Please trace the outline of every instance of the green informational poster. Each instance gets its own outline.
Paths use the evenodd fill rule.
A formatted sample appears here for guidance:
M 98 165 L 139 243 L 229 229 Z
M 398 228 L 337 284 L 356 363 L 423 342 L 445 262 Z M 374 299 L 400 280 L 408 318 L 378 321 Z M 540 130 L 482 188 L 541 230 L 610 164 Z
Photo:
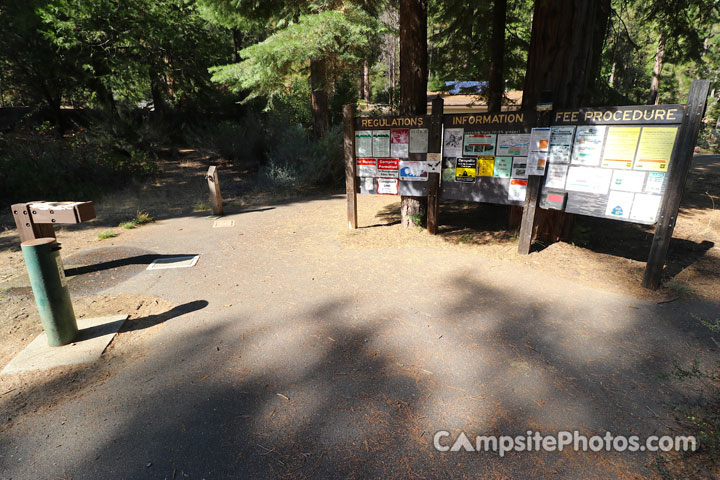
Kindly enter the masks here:
M 500 178 L 510 178 L 511 174 L 512 164 L 512 156 L 496 156 L 494 166 L 493 177 Z

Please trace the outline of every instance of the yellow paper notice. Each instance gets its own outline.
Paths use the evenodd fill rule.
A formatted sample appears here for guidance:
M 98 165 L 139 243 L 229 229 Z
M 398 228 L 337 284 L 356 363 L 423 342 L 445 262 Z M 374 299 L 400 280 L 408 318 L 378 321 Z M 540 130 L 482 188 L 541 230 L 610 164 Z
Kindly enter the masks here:
M 624 169 L 631 169 L 641 131 L 641 127 L 609 127 L 602 160 L 602 167 Z
M 675 140 L 677 133 L 678 127 L 643 127 L 641 135 L 634 167 L 637 170 L 656 171 L 667 172 Z
M 493 177 L 494 167 L 495 156 L 479 156 L 477 164 L 477 177 L 486 176 Z

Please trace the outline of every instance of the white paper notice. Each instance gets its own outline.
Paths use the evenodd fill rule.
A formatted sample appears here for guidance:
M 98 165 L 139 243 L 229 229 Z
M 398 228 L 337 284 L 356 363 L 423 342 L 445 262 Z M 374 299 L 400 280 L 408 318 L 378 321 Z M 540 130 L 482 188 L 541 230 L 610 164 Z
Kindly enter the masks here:
M 633 201 L 634 194 L 630 192 L 611 191 L 609 195 L 608 202 L 606 208 L 605 215 L 616 218 L 629 218 Z
M 629 219 L 647 222 L 655 222 L 656 220 L 657 214 L 662 197 L 658 195 L 636 194 Z
M 357 176 L 362 177 L 373 177 L 377 176 L 377 159 L 373 158 L 358 158 L 356 161 L 356 172 Z
M 631 192 L 641 192 L 645 181 L 646 172 L 634 171 L 615 170 L 612 179 L 610 187 L 611 190 L 617 190 Z
M 548 162 L 551 163 L 558 163 L 565 164 L 570 163 L 570 159 L 575 131 L 575 127 L 573 126 L 568 127 L 564 126 L 558 126 L 554 127 L 551 127 L 551 131 Z
M 510 184 L 508 190 L 508 200 L 513 201 L 524 201 L 526 196 L 527 184 L 527 180 L 517 179 L 511 179 Z
M 498 134 L 497 138 L 496 153 L 497 156 L 528 156 L 528 148 L 530 141 L 530 134 Z
M 569 166 L 562 164 L 554 164 L 550 163 L 548 166 L 548 171 L 547 176 L 545 182 L 545 186 L 549 188 L 564 189 L 567 177 L 567 173 Z
M 375 178 L 371 178 L 367 177 L 369 178 L 364 178 L 365 185 L 365 189 L 368 191 L 373 191 L 375 187 Z
M 427 153 L 428 149 L 428 128 L 417 128 L 415 129 L 410 129 L 409 136 L 409 153 Z
M 427 173 L 440 173 L 442 166 L 442 158 L 440 153 L 427 153 Z
M 609 187 L 613 170 L 608 169 L 587 167 L 570 166 L 568 173 L 565 189 L 569 191 L 573 191 L 600 194 L 607 194 Z
M 427 181 L 427 163 L 424 161 L 404 161 L 402 159 L 399 163 L 399 174 L 401 180 L 410 181 Z
M 551 128 L 533 128 L 530 139 L 529 148 L 529 152 L 542 152 L 546 153 L 549 151 L 549 147 L 551 132 Z
M 377 130 L 372 132 L 372 138 L 373 156 L 378 157 L 390 157 L 390 130 Z
M 645 193 L 662 194 L 662 188 L 664 180 L 666 174 L 663 172 L 649 172 L 647 182 L 644 189 Z
M 355 131 L 355 151 L 356 157 L 372 157 L 372 131 Z
M 383 195 L 398 195 L 398 187 L 399 183 L 398 179 L 394 178 L 377 178 L 377 193 Z
M 539 152 L 531 152 L 527 158 L 527 171 L 528 175 L 535 175 L 540 176 L 544 175 L 547 162 L 547 153 Z
M 391 156 L 399 158 L 407 158 L 409 151 L 408 147 L 409 137 L 409 129 L 394 129 L 390 131 L 391 137 Z
M 463 137 L 463 128 L 458 129 L 444 129 L 443 152 L 443 157 L 462 157 Z
M 606 127 L 604 126 L 582 126 L 577 128 L 572 156 L 572 164 L 577 165 L 595 166 L 599 165 L 602 151 Z

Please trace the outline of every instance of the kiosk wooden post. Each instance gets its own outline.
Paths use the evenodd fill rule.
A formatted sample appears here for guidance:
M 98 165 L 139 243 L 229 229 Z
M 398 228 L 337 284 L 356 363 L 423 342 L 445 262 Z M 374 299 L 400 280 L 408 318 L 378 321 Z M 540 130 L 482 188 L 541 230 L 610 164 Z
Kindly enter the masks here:
M 440 173 L 434 173 L 432 172 L 428 174 L 428 196 L 427 219 L 427 230 L 429 234 L 436 234 L 438 226 L 439 200 L 440 178 Z M 428 151 L 431 153 L 441 153 L 442 149 L 442 137 L 444 106 L 444 102 L 443 98 L 438 96 L 432 102 L 432 109 L 431 122 L 429 136 L 429 146 Z M 440 160 L 442 163 L 442 157 L 440 154 Z
M 357 181 L 355 169 L 355 150 L 354 141 L 355 137 L 354 130 L 354 117 L 352 105 L 344 105 L 343 110 L 344 140 L 344 152 L 346 184 L 348 227 L 351 230 L 358 228 L 357 211 Z
M 526 197 L 524 203 L 519 236 L 518 253 L 522 255 L 528 255 L 532 244 L 532 240 L 535 228 L 537 208 L 544 177 L 537 175 L 528 175 Z M 549 110 L 538 111 L 536 127 L 550 127 L 551 114 Z
M 710 82 L 706 80 L 695 80 L 691 85 L 683 119 L 670 162 L 671 167 L 668 175 L 667 192 L 661 204 L 656 227 L 642 284 L 646 288 L 655 289 L 659 287 L 668 250 L 674 229 L 687 176 L 691 167 L 693 154 L 705 108 Z

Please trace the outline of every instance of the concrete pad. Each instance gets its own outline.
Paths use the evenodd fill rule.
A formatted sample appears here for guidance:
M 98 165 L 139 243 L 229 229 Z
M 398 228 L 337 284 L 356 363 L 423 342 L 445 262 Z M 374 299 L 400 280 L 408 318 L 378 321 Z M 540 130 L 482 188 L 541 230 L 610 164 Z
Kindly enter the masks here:
M 195 266 L 199 258 L 199 254 L 194 256 L 184 256 L 161 258 L 153 261 L 147 268 L 147 270 L 172 269 L 173 268 L 187 268 Z
M 61 366 L 74 365 L 93 362 L 99 358 L 120 328 L 127 319 L 129 315 L 116 315 L 112 316 L 77 320 L 79 331 L 77 339 L 72 343 L 64 346 L 54 347 L 48 345 L 46 334 L 42 333 L 22 351 L 11 360 L 0 373 L 2 375 L 37 370 L 45 370 Z
M 235 220 L 233 219 L 217 219 L 219 220 L 215 220 L 213 224 L 213 228 L 235 227 Z

